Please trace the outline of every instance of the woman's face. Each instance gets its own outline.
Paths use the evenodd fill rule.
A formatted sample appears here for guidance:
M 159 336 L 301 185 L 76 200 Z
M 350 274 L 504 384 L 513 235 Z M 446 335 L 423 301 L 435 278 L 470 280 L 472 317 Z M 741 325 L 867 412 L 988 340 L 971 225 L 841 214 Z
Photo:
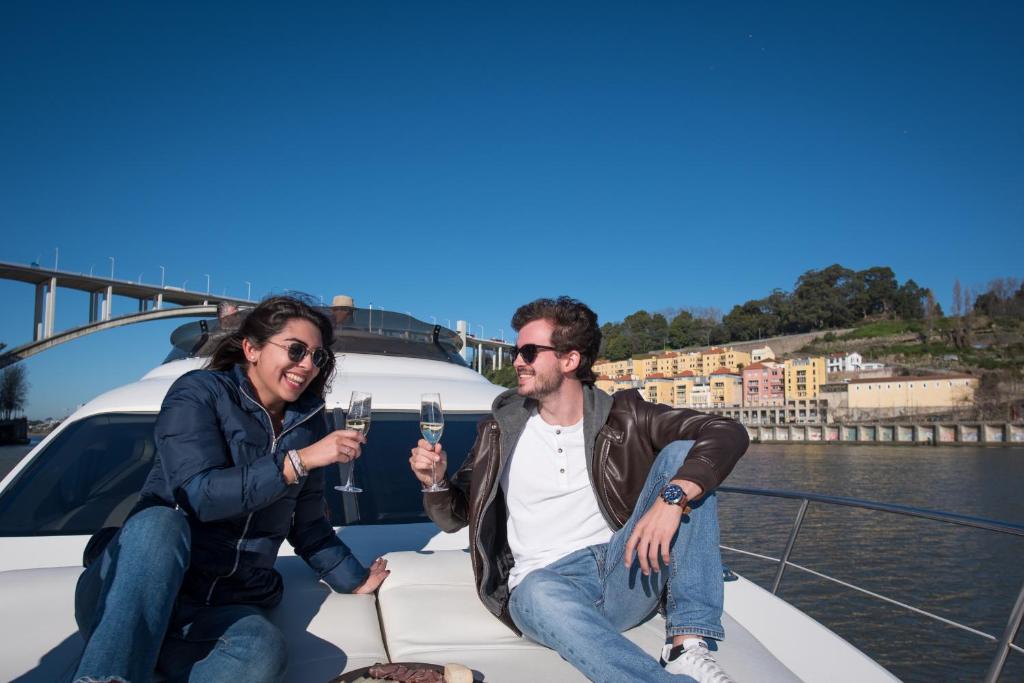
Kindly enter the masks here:
M 321 347 L 322 339 L 319 329 L 312 323 L 302 318 L 293 318 L 261 348 L 257 349 L 247 339 L 243 340 L 243 350 L 249 363 L 247 374 L 257 393 L 260 401 L 269 410 L 276 411 L 282 409 L 284 405 L 298 399 L 320 372 L 313 362 L 309 352 L 298 362 L 290 360 L 288 348 L 297 343 L 304 345 L 305 349 L 311 351 Z

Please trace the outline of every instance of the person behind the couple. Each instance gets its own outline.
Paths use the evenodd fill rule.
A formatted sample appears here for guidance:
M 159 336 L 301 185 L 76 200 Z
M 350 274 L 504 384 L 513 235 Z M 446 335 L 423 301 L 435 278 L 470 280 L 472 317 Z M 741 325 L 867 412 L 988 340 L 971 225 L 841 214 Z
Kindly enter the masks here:
M 333 324 L 324 314 L 295 298 L 275 297 L 261 302 L 217 346 L 206 369 L 185 374 L 174 383 L 165 397 L 155 426 L 156 458 L 137 505 L 120 531 L 106 530 L 92 539 L 86 555 L 92 557 L 76 588 L 75 620 L 87 641 L 74 681 L 149 681 L 155 669 L 168 681 L 234 681 L 250 683 L 280 681 L 285 675 L 287 658 L 282 633 L 267 618 L 265 610 L 280 602 L 283 579 L 272 567 L 285 537 L 315 572 L 337 592 L 373 592 L 389 574 L 383 559 L 364 568 L 337 536 L 324 513 L 324 467 L 358 457 L 365 439 L 355 431 L 329 431 L 323 409 L 325 388 L 334 371 Z
M 479 599 L 505 624 L 555 651 L 591 680 L 600 682 L 696 680 L 709 683 L 726 683 L 731 680 L 709 653 L 707 639 L 722 639 L 723 582 L 715 491 L 748 447 L 747 430 L 730 419 L 646 402 L 635 389 L 610 396 L 595 388 L 592 369 L 602 338 L 595 314 L 583 303 L 565 297 L 538 300 L 517 309 L 512 323 L 519 336 L 513 354 L 519 385 L 496 398 L 491 417 L 481 422 L 472 452 L 448 483 L 448 491 L 424 493 L 424 509 L 441 528 L 451 533 L 467 526 Z M 664 594 L 667 640 L 659 662 L 621 634 L 652 616 Z M 429 485 L 433 467 L 445 472 L 446 456 L 442 446 L 420 440 L 409 460 L 417 479 Z

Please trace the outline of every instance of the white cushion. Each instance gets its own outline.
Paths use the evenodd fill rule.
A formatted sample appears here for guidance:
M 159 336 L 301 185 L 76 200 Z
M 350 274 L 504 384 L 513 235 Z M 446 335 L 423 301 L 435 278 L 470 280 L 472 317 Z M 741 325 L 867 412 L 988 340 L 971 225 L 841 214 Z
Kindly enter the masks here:
M 314 573 L 298 557 L 282 557 L 276 565 L 284 577 L 285 589 L 283 602 L 271 612 L 271 619 L 284 631 L 289 651 L 289 680 L 298 683 L 329 680 L 343 672 L 387 660 L 373 596 L 338 594 L 316 580 Z M 84 645 L 74 618 L 74 593 L 78 578 L 83 570 L 78 566 L 0 572 L 0 598 L 7 635 L 0 639 L 0 680 L 18 679 L 20 683 L 47 683 L 70 679 Z
M 587 680 L 553 651 L 518 636 L 483 607 L 476 593 L 468 554 L 464 551 L 418 551 L 386 554 L 392 574 L 379 590 L 380 617 L 392 661 L 421 661 L 441 664 L 449 662 L 461 663 L 492 679 L 498 674 L 502 683 L 526 683 L 540 680 L 581 681 Z M 726 614 L 722 620 L 728 637 L 715 655 L 725 669 L 738 680 L 753 680 L 786 683 L 799 680 L 753 637 Z M 657 616 L 623 634 L 654 658 L 658 657 L 665 641 L 665 623 L 663 617 Z
M 280 557 L 275 566 L 285 580 L 284 600 L 271 612 L 271 620 L 283 630 L 288 646 L 288 680 L 297 682 L 326 681 L 346 671 L 388 661 L 381 634 L 374 595 L 337 594 L 317 579 L 314 573 L 299 557 Z

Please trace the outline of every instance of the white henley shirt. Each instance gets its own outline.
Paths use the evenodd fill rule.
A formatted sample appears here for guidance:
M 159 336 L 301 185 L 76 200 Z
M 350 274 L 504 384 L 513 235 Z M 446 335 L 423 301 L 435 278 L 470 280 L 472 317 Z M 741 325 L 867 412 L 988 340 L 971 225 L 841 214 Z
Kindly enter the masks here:
M 507 507 L 507 538 L 515 561 L 509 576 L 509 588 L 514 588 L 531 570 L 544 567 L 577 550 L 592 545 L 610 542 L 613 531 L 602 515 L 587 471 L 582 421 L 570 426 L 549 425 L 534 411 L 503 471 L 500 482 L 505 495 Z

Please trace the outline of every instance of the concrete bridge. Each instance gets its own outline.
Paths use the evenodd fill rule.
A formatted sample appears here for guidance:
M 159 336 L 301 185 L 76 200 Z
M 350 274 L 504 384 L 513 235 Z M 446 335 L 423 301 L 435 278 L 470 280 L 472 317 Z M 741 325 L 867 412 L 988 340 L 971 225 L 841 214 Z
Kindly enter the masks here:
M 35 286 L 35 310 L 33 322 L 32 341 L 38 341 L 55 336 L 54 322 L 56 315 L 57 293 L 60 288 L 89 292 L 88 320 L 90 324 L 112 320 L 112 300 L 114 296 L 122 296 L 137 300 L 139 313 L 151 310 L 162 310 L 165 304 L 173 304 L 181 306 L 207 306 L 225 302 L 236 306 L 253 305 L 252 301 L 197 292 L 166 286 L 159 286 L 39 267 L 0 262 L 0 279 L 27 283 Z M 132 320 L 123 324 L 130 324 L 140 320 Z
M 0 369 L 8 366 L 66 342 L 100 331 L 126 325 L 156 320 L 183 317 L 211 317 L 217 314 L 218 307 L 214 305 L 198 305 L 145 311 L 93 322 L 26 343 L 0 355 Z
M 240 308 L 256 305 L 255 301 L 186 290 L 174 287 L 153 285 L 39 267 L 0 262 L 0 279 L 27 283 L 35 287 L 35 308 L 32 331 L 32 340 L 0 355 L 0 369 L 63 343 L 103 330 L 155 320 L 179 317 L 216 317 L 219 304 L 229 304 Z M 502 340 L 478 338 L 469 333 L 467 321 L 458 320 L 456 330 L 462 341 L 462 357 L 481 373 L 488 369 L 501 369 L 512 345 Z M 89 292 L 88 324 L 57 332 L 54 325 L 59 288 Z M 115 295 L 138 301 L 138 312 L 116 317 L 112 315 L 112 300 Z

